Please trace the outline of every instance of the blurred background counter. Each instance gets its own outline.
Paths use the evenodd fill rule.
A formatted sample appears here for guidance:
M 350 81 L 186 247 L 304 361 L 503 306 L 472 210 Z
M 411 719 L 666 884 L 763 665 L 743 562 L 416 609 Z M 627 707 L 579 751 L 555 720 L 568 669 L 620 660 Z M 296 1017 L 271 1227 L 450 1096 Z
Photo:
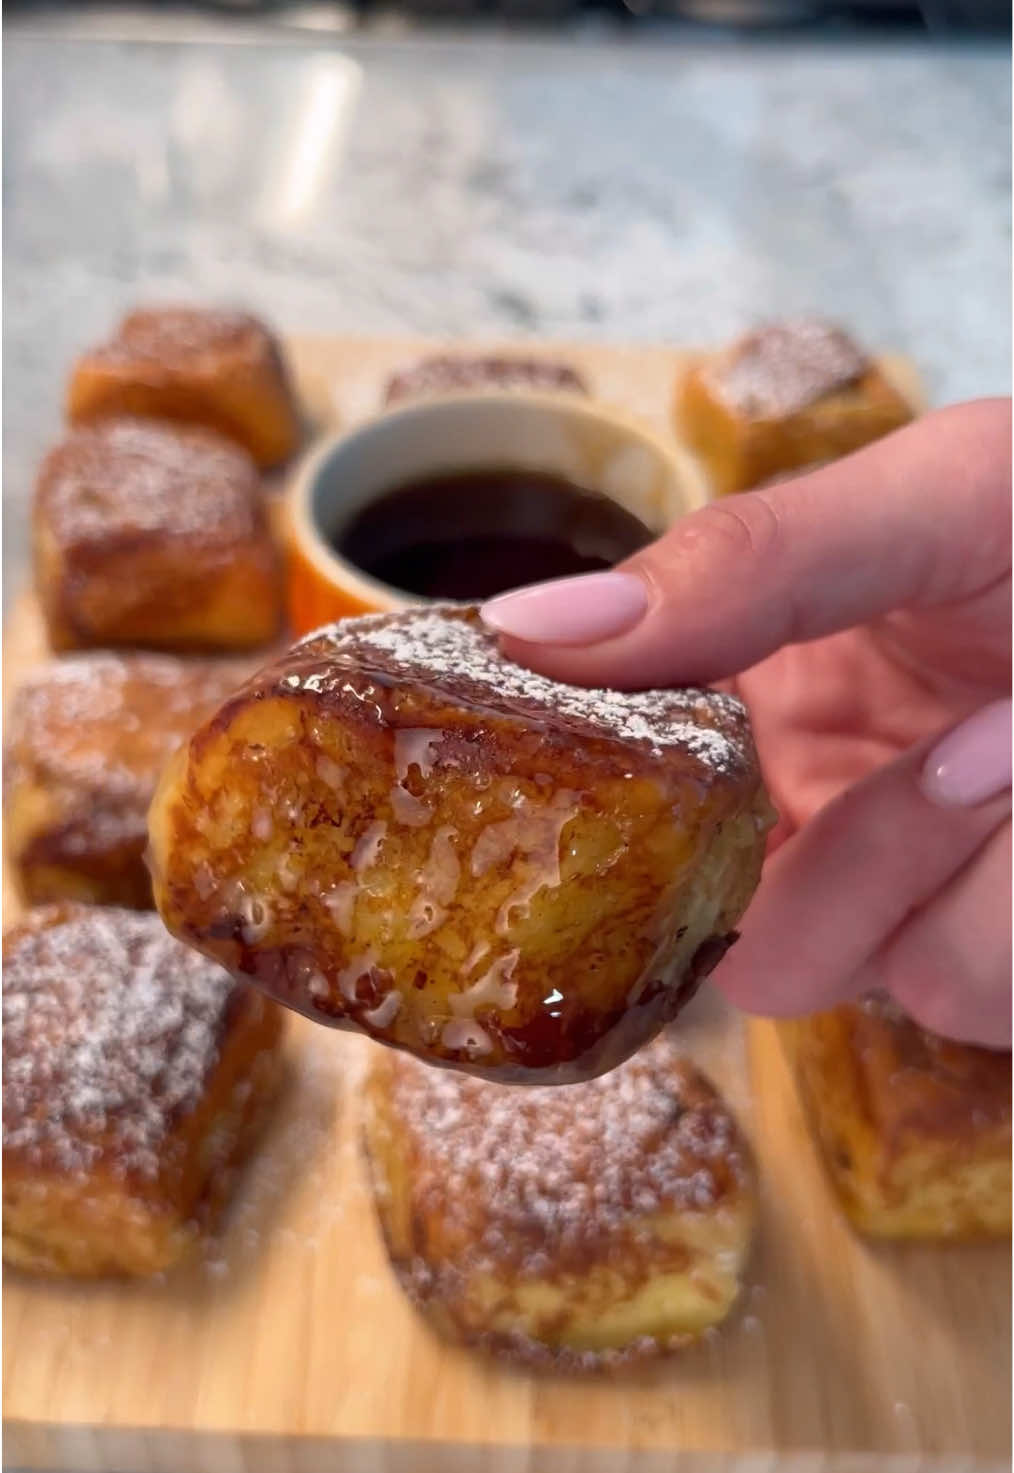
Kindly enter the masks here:
M 908 351 L 921 364 L 936 402 L 1010 389 L 1010 60 L 1007 40 L 850 26 L 750 33 L 585 16 L 554 32 L 518 32 L 502 22 L 434 31 L 393 15 L 361 27 L 339 10 L 317 9 L 298 27 L 271 16 L 82 15 L 72 10 L 9 12 L 5 19 L 5 583 L 17 583 L 26 556 L 25 513 L 34 467 L 56 425 L 63 378 L 75 350 L 106 333 L 120 309 L 137 300 L 194 299 L 248 304 L 285 331 L 453 334 L 711 343 L 733 336 L 754 319 L 816 310 L 843 320 L 865 343 Z

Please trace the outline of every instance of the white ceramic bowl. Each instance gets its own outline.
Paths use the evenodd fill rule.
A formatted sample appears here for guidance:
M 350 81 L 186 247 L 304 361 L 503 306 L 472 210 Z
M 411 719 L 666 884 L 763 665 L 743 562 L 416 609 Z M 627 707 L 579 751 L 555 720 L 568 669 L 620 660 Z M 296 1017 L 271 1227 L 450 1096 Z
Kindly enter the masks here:
M 371 501 L 401 484 L 439 473 L 510 467 L 553 474 L 580 486 L 607 494 L 656 532 L 708 499 L 695 464 L 674 445 L 620 414 L 574 396 L 489 392 L 426 400 L 390 411 L 356 428 L 324 440 L 311 453 L 297 475 L 290 493 L 288 526 L 290 535 L 289 612 L 295 634 L 348 614 L 401 607 L 419 598 L 376 580 L 341 556 L 333 545 L 355 514 Z

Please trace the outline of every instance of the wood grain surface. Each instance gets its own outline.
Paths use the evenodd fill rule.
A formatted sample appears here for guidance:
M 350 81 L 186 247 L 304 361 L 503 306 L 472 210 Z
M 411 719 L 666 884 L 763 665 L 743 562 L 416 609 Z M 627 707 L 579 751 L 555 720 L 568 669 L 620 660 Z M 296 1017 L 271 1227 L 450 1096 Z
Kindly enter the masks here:
M 583 1380 L 510 1370 L 437 1341 L 405 1301 L 390 1274 L 372 1216 L 358 1149 L 357 1099 L 370 1043 L 292 1019 L 293 1080 L 261 1153 L 245 1175 L 227 1221 L 195 1262 L 161 1282 L 77 1284 L 4 1275 L 5 1466 L 117 1473 L 408 1473 L 452 1473 L 477 1468 L 503 1473 L 904 1473 L 923 1468 L 982 1473 L 1010 1466 L 1010 1255 L 1005 1247 L 872 1246 L 855 1238 L 836 1210 L 806 1132 L 772 1027 L 744 1024 L 707 993 L 680 1029 L 687 1047 L 723 1088 L 753 1142 L 762 1187 L 758 1240 L 740 1305 L 729 1324 L 675 1359 L 613 1379 Z M 419 350 L 413 342 L 299 341 L 291 349 L 300 388 L 318 424 L 350 423 L 375 409 L 384 375 Z M 675 355 L 669 349 L 552 348 L 585 369 L 597 393 L 665 430 Z M 29 595 L 11 611 L 5 638 L 5 689 L 46 653 L 36 606 Z M 6 923 L 17 913 L 17 896 L 5 882 Z M 916 394 L 910 369 L 896 369 Z

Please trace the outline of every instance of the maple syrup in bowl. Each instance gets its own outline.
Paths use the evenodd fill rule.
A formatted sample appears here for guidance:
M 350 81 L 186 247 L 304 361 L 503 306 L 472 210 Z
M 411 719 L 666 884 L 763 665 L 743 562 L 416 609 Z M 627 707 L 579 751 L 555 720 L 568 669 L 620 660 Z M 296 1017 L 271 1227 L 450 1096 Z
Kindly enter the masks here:
M 334 536 L 333 546 L 343 558 L 382 583 L 419 597 L 437 600 L 482 600 L 520 585 L 609 568 L 649 542 L 653 533 L 640 518 L 603 493 L 589 490 L 551 473 L 511 467 L 492 467 L 446 472 L 423 477 L 392 490 L 365 505 Z

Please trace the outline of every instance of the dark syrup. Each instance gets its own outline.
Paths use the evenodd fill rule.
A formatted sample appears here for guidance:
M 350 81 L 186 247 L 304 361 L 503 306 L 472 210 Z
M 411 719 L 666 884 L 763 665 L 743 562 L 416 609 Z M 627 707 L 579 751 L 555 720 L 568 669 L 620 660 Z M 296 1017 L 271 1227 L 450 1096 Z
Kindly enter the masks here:
M 505 468 L 437 474 L 396 487 L 360 510 L 331 540 L 342 556 L 380 582 L 425 598 L 481 600 L 526 583 L 608 568 L 648 543 L 652 534 L 639 519 L 606 496 L 547 473 Z

